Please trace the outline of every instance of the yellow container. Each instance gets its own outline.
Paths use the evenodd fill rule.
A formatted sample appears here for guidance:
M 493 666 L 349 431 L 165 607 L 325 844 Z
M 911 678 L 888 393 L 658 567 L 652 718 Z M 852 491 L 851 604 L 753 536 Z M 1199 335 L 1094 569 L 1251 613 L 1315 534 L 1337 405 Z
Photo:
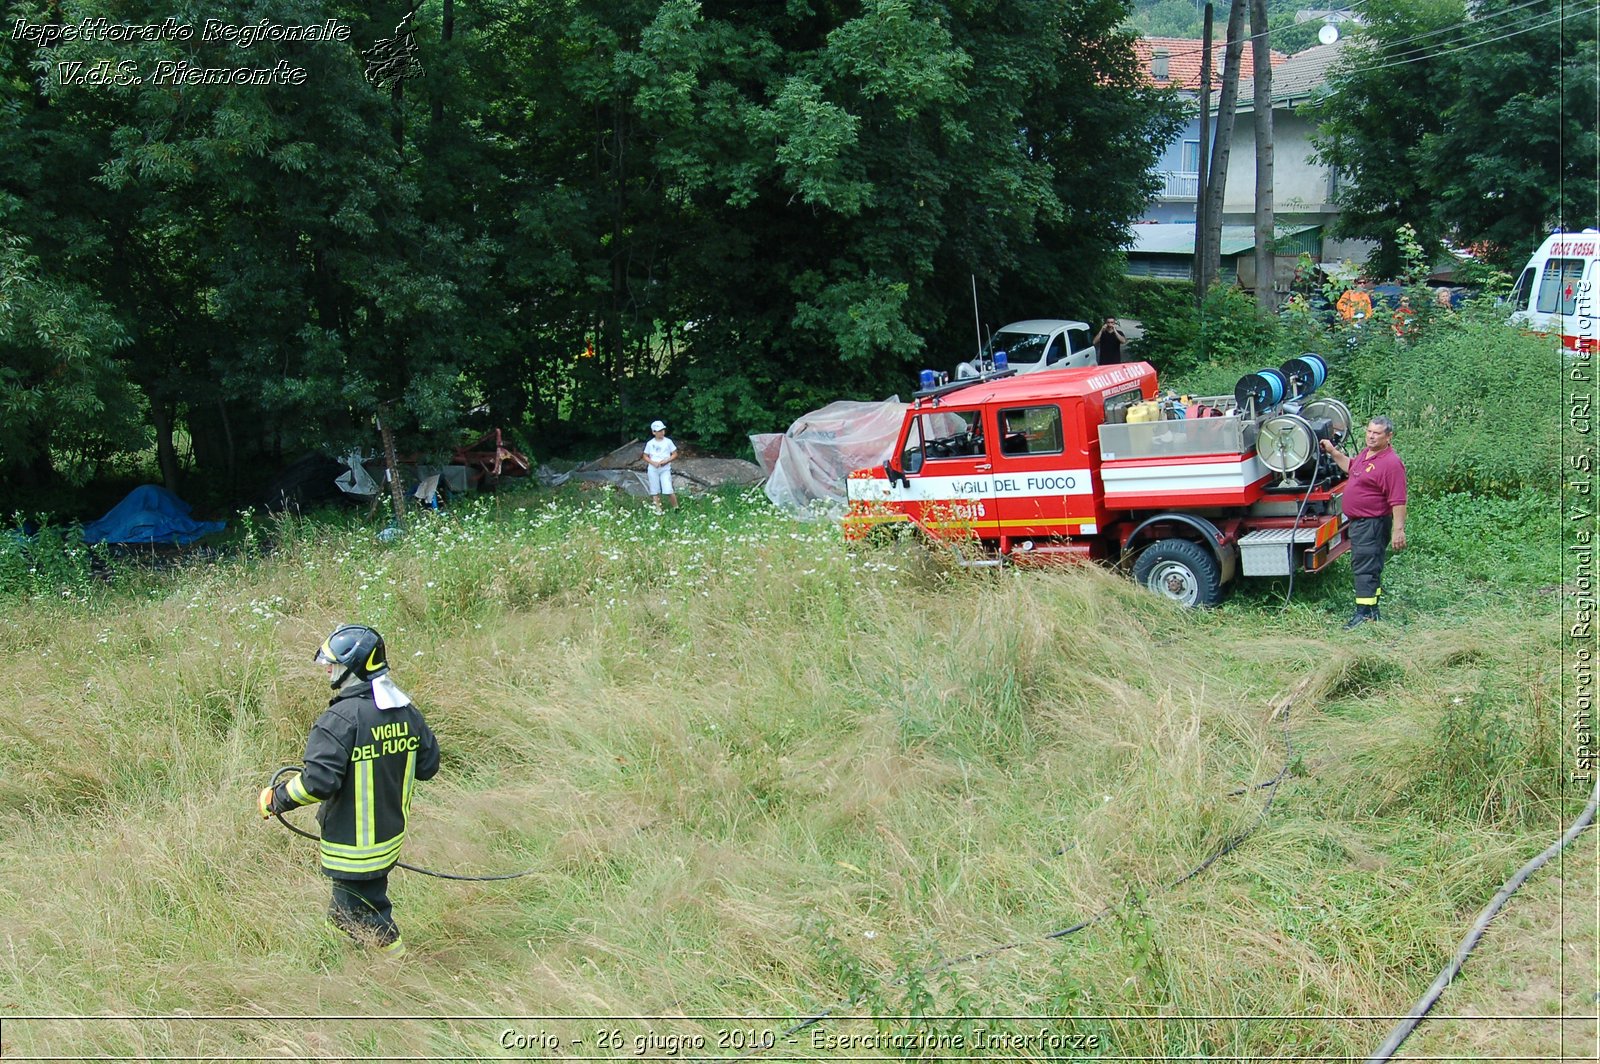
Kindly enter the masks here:
M 1142 423 L 1162 420 L 1162 405 L 1156 401 L 1145 401 L 1133 404 L 1128 408 L 1127 417 L 1127 423 Z

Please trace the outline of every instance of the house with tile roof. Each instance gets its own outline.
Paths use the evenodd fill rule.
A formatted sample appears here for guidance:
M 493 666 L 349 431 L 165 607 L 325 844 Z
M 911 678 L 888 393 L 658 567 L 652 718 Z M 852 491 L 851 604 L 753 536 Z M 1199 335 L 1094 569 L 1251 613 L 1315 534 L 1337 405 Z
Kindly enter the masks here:
M 1173 88 L 1190 103 L 1192 112 L 1179 136 L 1166 148 L 1156 167 L 1163 184 L 1144 221 L 1193 224 L 1196 219 L 1200 143 L 1198 107 L 1203 42 L 1197 39 L 1146 37 L 1134 41 L 1135 54 L 1149 83 L 1155 86 Z M 1213 105 L 1222 79 L 1224 51 L 1220 44 L 1213 47 L 1212 68 Z M 1253 69 L 1253 44 L 1246 41 L 1243 50 L 1243 70 Z M 1271 61 L 1275 68 L 1289 58 L 1281 53 L 1271 52 Z
M 1304 106 L 1324 91 L 1330 69 L 1343 46 L 1343 40 L 1313 47 L 1289 57 L 1273 52 L 1274 219 L 1279 240 L 1277 284 L 1283 288 L 1299 253 L 1304 252 L 1323 263 L 1365 259 L 1372 245 L 1365 241 L 1339 241 L 1326 234 L 1339 210 L 1333 199 L 1338 175 L 1316 160 L 1311 138 L 1316 126 L 1304 113 Z M 1163 189 L 1134 230 L 1135 243 L 1128 253 L 1130 273 L 1188 277 L 1181 260 L 1181 246 L 1186 243 L 1191 261 L 1198 189 L 1199 128 L 1198 93 L 1201 42 L 1148 37 L 1135 45 L 1151 84 L 1173 83 L 1196 103 L 1195 114 L 1158 163 Z M 1253 231 L 1255 204 L 1255 146 L 1253 78 L 1245 76 L 1239 85 L 1222 220 L 1235 252 L 1224 265 L 1224 276 L 1235 274 L 1246 287 L 1254 288 Z M 1221 72 L 1221 47 L 1214 46 L 1212 129 L 1215 123 Z M 1248 43 L 1242 70 L 1248 75 L 1253 69 Z
M 1155 37 L 1141 37 L 1134 41 L 1135 54 L 1151 83 L 1163 87 L 1173 87 L 1198 94 L 1201 83 L 1203 42 L 1197 39 Z M 1213 88 L 1221 83 L 1224 59 L 1221 40 L 1214 44 L 1212 60 Z M 1246 41 L 1243 46 L 1243 70 L 1253 70 L 1253 42 Z M 1274 67 L 1286 61 L 1288 56 L 1274 50 L 1269 56 Z
M 1344 46 L 1343 40 L 1311 47 L 1274 68 L 1271 88 L 1274 152 L 1274 215 L 1279 223 L 1319 225 L 1325 229 L 1340 213 L 1333 197 L 1338 187 L 1338 174 L 1317 159 L 1311 139 L 1317 126 L 1307 115 L 1304 107 L 1325 93 L 1329 72 Z M 1255 153 L 1253 79 L 1241 79 L 1224 205 L 1224 222 L 1248 222 L 1253 218 Z M 1340 241 L 1324 236 L 1323 260 L 1336 262 L 1349 257 L 1361 262 L 1373 247 L 1368 241 Z

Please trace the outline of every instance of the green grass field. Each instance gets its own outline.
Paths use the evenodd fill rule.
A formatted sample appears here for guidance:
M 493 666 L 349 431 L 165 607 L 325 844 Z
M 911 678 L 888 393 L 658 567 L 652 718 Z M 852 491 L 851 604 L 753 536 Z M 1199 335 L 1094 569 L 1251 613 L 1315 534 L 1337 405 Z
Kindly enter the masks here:
M 659 520 L 618 496 L 503 498 L 421 524 L 391 547 L 365 529 L 307 522 L 276 526 L 272 552 L 135 577 L 115 591 L 19 602 L 4 613 L 1 709 L 0 1015 L 164 1018 L 8 1020 L 6 1055 L 523 1056 L 546 1035 L 601 1055 L 665 1054 L 732 1056 L 828 1008 L 834 1013 L 772 1048 L 773 1056 L 924 1055 L 983 1043 L 1005 1058 L 1364 1053 L 1389 1023 L 1344 1018 L 1402 1013 L 1443 963 L 1474 912 L 1582 803 L 1561 786 L 1557 593 L 1530 579 L 1491 595 L 1431 551 L 1431 503 L 1418 506 L 1413 547 L 1391 564 L 1394 623 L 1343 636 L 1348 573 L 1302 580 L 1288 609 L 1271 587 L 1244 592 L 1213 613 L 1183 614 L 1102 571 L 968 573 L 919 548 L 851 554 L 831 527 L 794 525 L 745 498 L 718 496 Z M 412 952 L 394 963 L 347 944 L 321 923 L 326 889 L 310 844 L 253 815 L 254 794 L 276 766 L 295 762 L 326 685 L 310 654 L 335 622 L 359 617 L 386 632 L 398 680 L 427 711 L 445 747 L 441 776 L 420 789 L 406 860 L 441 871 L 534 873 L 505 883 L 455 883 L 397 871 L 392 889 Z M 1546 1056 L 1561 1025 L 1521 1025 L 1503 1045 Z M 1588 972 L 1544 1004 L 1593 1014 Z M 1249 839 L 1193 880 L 1168 886 L 1259 820 Z M 1556 563 L 1538 542 L 1519 559 L 1531 577 Z M 1264 819 L 1261 789 L 1287 760 L 1290 769 Z M 1503 965 L 1470 966 L 1463 987 L 1509 975 Z M 1111 906 L 1098 922 L 1065 939 L 1047 937 Z M 610 1019 L 492 1020 L 492 1014 Z M 1272 709 L 1298 690 L 1284 721 Z
M 1588 795 L 1564 780 L 1573 754 L 1563 706 L 1562 527 L 1553 492 L 1438 492 L 1415 498 L 1408 547 L 1386 572 L 1385 623 L 1347 634 L 1349 567 L 1296 582 L 1243 586 L 1217 611 L 1182 613 L 1101 569 L 970 572 L 916 545 L 850 552 L 832 526 L 792 524 L 755 496 L 703 496 L 663 519 L 611 492 L 502 494 L 417 523 L 393 545 L 343 517 L 235 529 L 234 554 L 100 581 L 74 560 L 12 568 L 0 618 L 0 1049 L 4 1056 L 251 1059 L 575 1057 L 813 1059 L 1364 1059 L 1435 976 L 1498 885 L 1560 834 Z M 327 689 L 311 654 L 336 623 L 355 619 L 384 631 L 397 680 L 427 713 L 445 751 L 438 779 L 419 787 L 404 860 L 449 873 L 532 872 L 509 882 L 464 884 L 398 871 L 390 882 L 410 955 L 382 959 L 326 929 L 315 846 L 254 815 L 255 793 L 278 766 L 297 762 Z M 1595 841 L 1591 832 L 1517 894 L 1406 1052 L 1442 1059 L 1591 1059 L 1596 1042 Z

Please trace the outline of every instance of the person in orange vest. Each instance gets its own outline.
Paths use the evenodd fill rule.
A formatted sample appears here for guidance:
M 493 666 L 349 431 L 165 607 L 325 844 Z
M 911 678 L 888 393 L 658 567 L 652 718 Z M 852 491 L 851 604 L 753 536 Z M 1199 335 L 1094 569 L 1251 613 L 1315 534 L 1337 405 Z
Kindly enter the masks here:
M 1336 308 L 1342 319 L 1348 323 L 1355 323 L 1367 320 L 1371 317 L 1373 310 L 1371 298 L 1359 285 L 1345 291 L 1337 301 Z

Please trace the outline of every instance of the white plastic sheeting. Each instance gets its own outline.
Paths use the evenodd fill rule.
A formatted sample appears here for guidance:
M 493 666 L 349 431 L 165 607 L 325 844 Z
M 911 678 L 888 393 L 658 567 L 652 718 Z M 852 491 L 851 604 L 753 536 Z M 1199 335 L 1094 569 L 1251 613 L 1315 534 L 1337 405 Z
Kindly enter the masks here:
M 347 467 L 346 472 L 338 476 L 335 482 L 340 489 L 347 494 L 367 498 L 377 495 L 380 489 L 377 483 L 364 467 L 364 460 L 360 452 L 351 452 L 342 459 L 342 463 Z
M 468 468 L 464 465 L 450 465 L 438 466 L 419 464 L 401 466 L 404 482 L 416 485 L 410 493 L 423 502 L 431 502 L 441 485 L 452 494 L 465 494 L 471 486 Z M 362 498 L 370 498 L 379 494 L 382 489 L 374 474 L 382 475 L 382 483 L 387 484 L 389 477 L 380 457 L 365 459 L 360 452 L 352 452 L 339 461 L 347 468 L 334 481 L 343 493 Z
M 907 407 L 895 396 L 881 402 L 837 401 L 797 419 L 785 434 L 754 434 L 749 439 L 759 462 L 768 475 L 765 491 L 770 501 L 790 515 L 804 520 L 837 519 L 846 511 L 846 478 L 854 470 L 882 464 L 892 453 Z

